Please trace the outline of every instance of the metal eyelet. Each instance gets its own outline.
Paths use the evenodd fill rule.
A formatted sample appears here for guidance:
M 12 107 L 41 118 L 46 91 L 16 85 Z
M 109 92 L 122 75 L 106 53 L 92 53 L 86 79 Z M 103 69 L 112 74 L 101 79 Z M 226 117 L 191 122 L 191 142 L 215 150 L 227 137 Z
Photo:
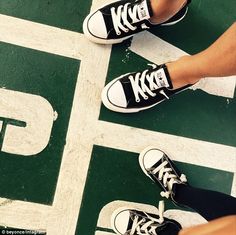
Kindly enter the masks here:
M 139 103 L 140 101 L 140 99 L 136 99 L 136 102 Z
M 149 100 L 147 99 L 150 97 L 146 96 L 144 98 L 145 100 Z

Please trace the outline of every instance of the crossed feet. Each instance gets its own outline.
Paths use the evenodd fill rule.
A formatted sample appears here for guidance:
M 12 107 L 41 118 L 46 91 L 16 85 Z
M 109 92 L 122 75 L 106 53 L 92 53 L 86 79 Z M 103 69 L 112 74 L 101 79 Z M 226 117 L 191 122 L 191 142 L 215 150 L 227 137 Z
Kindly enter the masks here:
M 144 30 L 156 27 L 172 25 L 182 20 L 185 16 L 187 12 L 190 0 L 120 0 L 107 5 L 89 14 L 84 21 L 83 26 L 83 30 L 86 37 L 95 43 L 110 44 L 119 43 Z M 193 77 L 189 72 L 189 68 L 193 67 L 189 56 L 185 56 L 175 61 L 160 65 L 152 65 L 144 71 L 134 72 L 122 75 L 108 83 L 103 90 L 102 95 L 102 103 L 109 109 L 116 112 L 130 113 L 137 112 L 150 108 L 178 93 L 186 89 L 193 84 L 200 80 L 200 77 Z

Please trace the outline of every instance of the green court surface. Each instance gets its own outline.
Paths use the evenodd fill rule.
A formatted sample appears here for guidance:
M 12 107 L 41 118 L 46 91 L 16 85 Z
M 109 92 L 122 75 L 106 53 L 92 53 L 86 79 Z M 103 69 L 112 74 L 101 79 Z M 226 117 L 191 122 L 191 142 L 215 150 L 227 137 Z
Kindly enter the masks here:
M 167 102 L 162 103 L 149 110 L 134 114 L 123 114 L 111 112 L 101 104 L 100 96 L 103 86 L 114 78 L 128 72 L 144 69 L 152 60 L 150 56 L 150 42 L 145 41 L 145 37 L 153 39 L 153 52 L 167 60 L 171 59 L 171 53 L 179 49 L 189 54 L 194 54 L 204 49 L 220 36 L 235 20 L 236 5 L 234 0 L 223 1 L 192 0 L 187 17 L 176 26 L 157 28 L 114 46 L 99 46 L 89 42 L 83 37 L 82 26 L 83 20 L 90 10 L 110 1 L 106 0 L 83 1 L 76 0 L 1 0 L 0 5 L 0 168 L 0 234 L 2 229 L 42 231 L 48 235 L 110 235 L 114 233 L 106 221 L 111 221 L 103 209 L 114 207 L 118 201 L 124 203 L 157 206 L 161 190 L 144 175 L 138 164 L 138 153 L 148 145 L 154 145 L 168 152 L 181 170 L 186 174 L 191 185 L 236 196 L 236 112 L 235 77 L 230 80 L 210 77 L 199 89 L 188 89 Z M 161 38 L 169 50 L 168 55 L 158 46 Z M 174 204 L 166 199 L 166 209 L 177 209 Z M 136 41 L 144 42 L 141 46 Z
M 5 88 L 11 90 L 38 95 L 47 99 L 55 111 L 60 114 L 55 122 L 51 133 L 50 144 L 41 152 L 29 158 L 23 158 L 7 153 L 1 152 L 0 165 L 1 163 L 1 176 L 0 180 L 1 190 L 1 196 L 13 199 L 23 200 L 47 204 L 52 204 L 61 160 L 66 136 L 73 98 L 79 66 L 80 62 L 69 58 L 65 58 L 25 48 L 18 47 L 10 44 L 0 43 L 0 60 L 4 62 L 1 65 L 1 74 L 0 86 Z M 4 145 L 4 135 L 8 133 L 1 132 L 1 145 Z M 7 122 L 7 117 L 3 120 Z

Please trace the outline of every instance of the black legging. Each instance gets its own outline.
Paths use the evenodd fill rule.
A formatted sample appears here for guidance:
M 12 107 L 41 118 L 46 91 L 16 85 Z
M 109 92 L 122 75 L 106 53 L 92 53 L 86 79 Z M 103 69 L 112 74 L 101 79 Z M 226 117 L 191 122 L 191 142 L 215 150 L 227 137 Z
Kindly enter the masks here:
M 236 215 L 236 198 L 222 193 L 209 190 L 206 190 L 192 187 L 188 185 L 179 184 L 175 184 L 174 187 L 175 194 L 174 199 L 177 203 L 181 204 L 193 209 L 197 212 L 207 220 L 212 220 L 221 217 L 229 215 Z

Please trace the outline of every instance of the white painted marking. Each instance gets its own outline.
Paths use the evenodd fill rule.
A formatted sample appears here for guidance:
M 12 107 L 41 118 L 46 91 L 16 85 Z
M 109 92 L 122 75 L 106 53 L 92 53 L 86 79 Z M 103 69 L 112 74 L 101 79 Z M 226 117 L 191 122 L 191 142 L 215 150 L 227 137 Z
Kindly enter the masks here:
M 192 87 L 190 89 L 194 90 L 199 89 L 200 89 L 212 95 L 215 95 L 224 97 L 229 98 L 233 98 L 234 96 L 235 89 L 236 83 L 236 76 L 227 76 L 229 77 L 210 78 L 206 78 L 202 79 Z
M 162 64 L 171 61 L 173 61 L 184 55 L 187 55 L 187 53 L 180 49 L 163 40 L 148 32 L 143 32 L 133 37 L 131 46 L 130 50 L 143 57 L 157 64 Z M 229 77 L 205 78 L 201 80 L 190 89 L 200 89 L 210 94 L 229 98 L 233 98 L 236 84 L 236 76 Z
M 96 230 L 95 235 L 113 235 L 117 233 L 113 233 L 101 231 L 97 231 Z
M 86 56 L 82 60 L 79 75 L 77 82 L 74 99 L 70 122 L 66 142 L 67 144 L 64 151 L 56 192 L 54 199 L 53 207 L 62 212 L 57 218 L 57 220 L 51 221 L 48 230 L 48 235 L 59 234 L 57 235 L 73 234 L 76 227 L 77 220 L 84 188 L 93 145 L 92 137 L 95 129 L 94 125 L 99 115 L 101 101 L 100 100 L 101 91 L 104 85 L 110 56 L 111 46 L 102 46 L 87 42 L 86 46 L 87 50 Z
M 0 118 L 6 118 L 24 122 L 27 123 L 25 127 L 15 125 L 10 123 L 6 126 L 6 130 L 3 141 L 2 147 L 2 151 L 8 153 L 23 155 L 28 156 L 37 154 L 43 150 L 48 144 L 50 138 L 53 122 L 54 112 L 51 105 L 47 100 L 40 96 L 33 95 L 20 92 L 12 91 L 0 88 Z
M 49 218 L 51 213 L 51 207 L 34 203 L 25 202 L 19 201 L 14 201 L 4 198 L 0 198 L 0 213 L 1 215 L 0 226 L 6 226 L 16 228 L 34 230 L 40 229 L 42 230 L 46 230 L 47 224 L 47 218 Z
M 176 220 L 177 221 L 181 224 L 183 228 L 186 228 L 194 226 L 205 223 L 207 223 L 207 220 L 202 217 L 202 216 L 195 212 L 191 212 L 175 209 L 170 209 L 172 210 L 167 210 L 164 214 L 164 216 L 170 219 Z
M 0 122 L 0 132 L 1 134 L 2 128 L 3 122 L 1 120 Z
M 93 140 L 95 144 L 112 148 L 124 150 L 139 153 L 147 146 L 156 146 L 168 154 L 173 160 L 215 169 L 219 169 L 231 172 L 236 172 L 236 148 L 234 147 L 198 140 L 163 133 L 141 129 L 102 121 L 98 121 L 96 125 L 96 131 L 94 131 L 96 135 Z
M 93 125 L 97 127 L 95 132 L 97 136 L 94 136 L 93 140 L 94 144 L 108 147 L 123 150 L 139 153 L 148 146 L 156 146 L 168 154 L 173 160 L 215 169 L 222 170 L 234 173 L 234 180 L 231 191 L 232 195 L 235 195 L 236 189 L 236 148 L 234 147 L 198 140 L 167 134 L 136 128 L 106 122 L 102 121 L 98 121 L 98 123 Z
M 86 46 L 84 47 L 87 41 L 82 34 L 61 29 L 54 27 L 41 24 L 8 16 L 2 15 L 0 13 L 0 41 L 17 45 L 58 55 L 69 57 L 77 59 L 81 59 L 81 58 L 84 53 L 84 49 L 86 49 Z

